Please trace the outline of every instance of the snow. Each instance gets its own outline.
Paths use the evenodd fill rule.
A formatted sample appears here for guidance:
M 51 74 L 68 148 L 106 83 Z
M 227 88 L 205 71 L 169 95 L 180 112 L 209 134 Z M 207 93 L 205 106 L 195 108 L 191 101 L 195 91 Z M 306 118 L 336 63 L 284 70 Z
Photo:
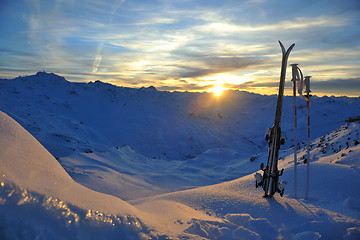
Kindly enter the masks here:
M 91 83 L 72 83 L 57 75 L 40 72 L 35 75 L 0 81 L 0 239 L 229 239 L 359 239 L 360 231 L 359 184 L 360 163 L 359 124 L 356 119 L 360 109 L 360 98 L 313 97 L 311 105 L 311 123 L 310 180 L 309 199 L 305 199 L 306 153 L 305 145 L 306 127 L 305 101 L 298 99 L 298 140 L 300 148 L 298 155 L 298 197 L 294 198 L 294 165 L 292 139 L 292 97 L 284 97 L 282 128 L 287 133 L 288 141 L 280 150 L 279 168 L 285 168 L 282 178 L 288 182 L 284 196 L 275 195 L 273 199 L 263 198 L 263 189 L 255 188 L 254 174 L 259 170 L 260 162 L 267 162 L 267 143 L 262 139 L 266 129 L 273 124 L 276 96 L 266 96 L 236 91 L 228 91 L 218 99 L 207 93 L 159 92 L 154 87 L 135 89 L 118 87 L 98 81 Z M 349 117 L 356 120 L 346 123 Z

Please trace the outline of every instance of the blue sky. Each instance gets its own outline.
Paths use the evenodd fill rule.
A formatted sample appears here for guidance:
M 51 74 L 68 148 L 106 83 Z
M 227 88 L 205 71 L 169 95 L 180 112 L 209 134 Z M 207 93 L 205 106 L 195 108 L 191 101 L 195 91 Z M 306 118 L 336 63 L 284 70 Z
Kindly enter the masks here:
M 128 87 L 154 86 L 161 90 L 174 90 L 205 91 L 220 83 L 226 88 L 271 94 L 277 93 L 280 71 L 281 51 L 277 40 L 282 40 L 286 48 L 296 42 L 288 63 L 298 63 L 304 74 L 312 76 L 312 92 L 316 94 L 360 96 L 360 0 L 295 0 L 291 1 L 267 0 L 251 0 L 247 1 L 233 0 L 184 0 L 180 1 L 162 0 L 54 0 L 1 0 L 0 11 L 0 78 L 10 78 L 32 74 L 41 71 L 53 72 L 63 76 L 68 80 L 85 82 L 97 80 Z M 291 82 L 291 68 L 287 67 L 286 93 L 290 94 Z

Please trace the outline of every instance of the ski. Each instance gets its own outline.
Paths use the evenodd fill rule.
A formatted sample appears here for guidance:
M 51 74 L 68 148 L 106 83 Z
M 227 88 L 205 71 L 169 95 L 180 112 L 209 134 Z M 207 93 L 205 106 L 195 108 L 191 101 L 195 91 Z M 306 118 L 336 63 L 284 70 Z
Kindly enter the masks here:
M 287 61 L 291 51 L 295 45 L 295 43 L 293 44 L 286 50 L 281 42 L 279 41 L 280 46 L 282 51 L 282 61 L 280 78 L 279 89 L 276 111 L 275 116 L 275 121 L 273 127 L 268 130 L 265 136 L 269 143 L 268 158 L 267 165 L 261 164 L 260 168 L 263 172 L 263 175 L 259 174 L 255 174 L 256 182 L 256 187 L 261 186 L 265 193 L 264 197 L 271 198 L 277 191 L 282 197 L 286 183 L 286 182 L 279 183 L 279 176 L 281 176 L 283 172 L 283 168 L 280 172 L 278 169 L 278 162 L 279 152 L 280 146 L 285 143 L 285 138 L 281 131 L 281 120 L 284 89 L 286 74 Z

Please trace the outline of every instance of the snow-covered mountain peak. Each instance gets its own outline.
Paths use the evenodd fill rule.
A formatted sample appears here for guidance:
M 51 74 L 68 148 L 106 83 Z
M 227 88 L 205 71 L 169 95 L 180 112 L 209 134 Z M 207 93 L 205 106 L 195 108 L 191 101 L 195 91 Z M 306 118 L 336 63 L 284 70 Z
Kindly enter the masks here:
M 143 91 L 151 91 L 149 92 L 153 91 L 157 91 L 157 90 L 154 86 L 151 86 L 147 87 L 141 87 L 140 89 Z
M 54 73 L 48 73 L 44 71 L 40 71 L 35 74 L 36 75 L 24 76 L 25 77 L 20 76 L 14 79 L 15 80 L 19 80 L 30 83 L 35 84 L 42 84 L 55 86 L 58 85 L 62 85 L 68 83 L 68 82 L 65 78 Z

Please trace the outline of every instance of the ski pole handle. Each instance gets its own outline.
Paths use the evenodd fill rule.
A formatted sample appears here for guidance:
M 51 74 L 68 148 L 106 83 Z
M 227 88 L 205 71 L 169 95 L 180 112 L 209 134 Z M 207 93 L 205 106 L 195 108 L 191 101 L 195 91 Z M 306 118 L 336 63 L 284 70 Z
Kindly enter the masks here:
M 298 69 L 297 65 L 299 64 L 290 64 L 290 65 L 292 68 L 292 80 L 290 81 L 297 81 L 299 80 Z
M 308 100 L 310 96 L 310 77 L 312 76 L 305 76 L 305 78 L 304 83 L 306 88 L 305 92 L 307 95 Z
M 292 80 L 290 80 L 294 82 L 294 93 L 295 95 L 296 87 L 296 80 L 298 83 L 298 91 L 299 95 L 302 95 L 303 89 L 303 83 L 304 85 L 303 79 L 303 75 L 301 70 L 298 66 L 298 64 L 290 64 L 291 67 L 292 65 Z

